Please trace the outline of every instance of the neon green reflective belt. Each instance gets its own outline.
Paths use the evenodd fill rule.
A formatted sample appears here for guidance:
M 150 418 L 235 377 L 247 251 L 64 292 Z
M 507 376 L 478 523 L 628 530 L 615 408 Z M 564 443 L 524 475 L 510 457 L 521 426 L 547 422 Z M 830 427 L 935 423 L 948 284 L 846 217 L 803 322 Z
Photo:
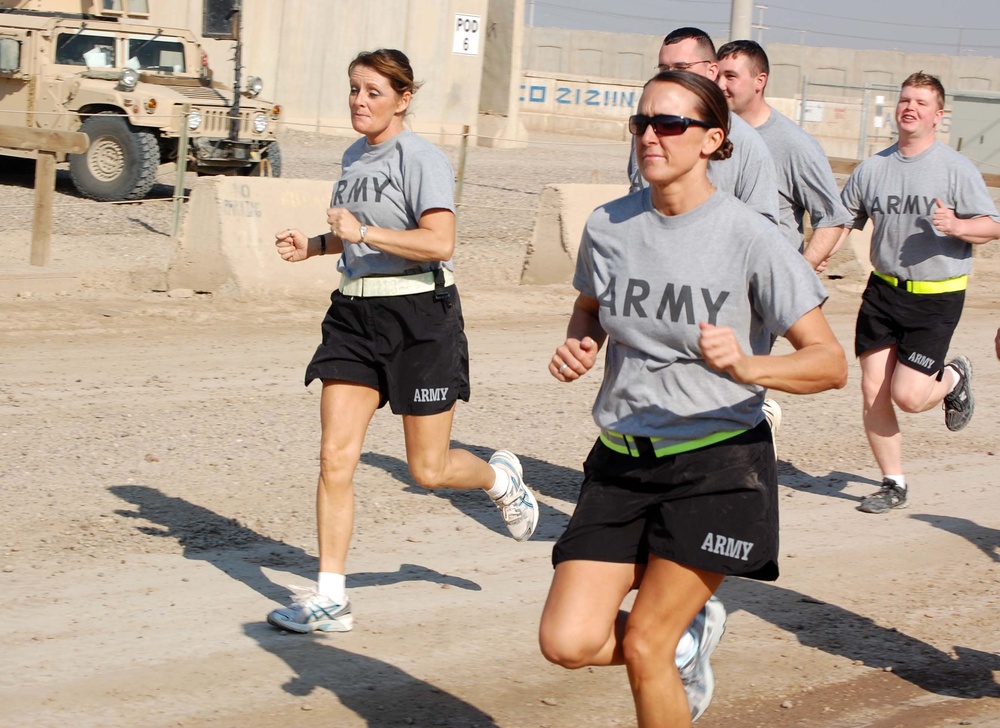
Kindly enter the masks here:
M 663 457 L 690 451 L 708 446 L 731 438 L 746 432 L 746 430 L 719 432 L 694 440 L 673 445 L 658 445 L 664 442 L 664 438 L 648 437 L 656 457 Z M 621 434 L 613 431 L 602 429 L 600 439 L 605 446 L 616 452 L 634 457 L 639 457 L 640 453 L 634 436 Z
M 920 294 L 936 294 L 967 290 L 968 279 L 967 275 L 936 281 L 918 281 L 904 280 L 876 271 L 872 271 L 876 276 L 895 287 L 904 288 L 909 292 Z

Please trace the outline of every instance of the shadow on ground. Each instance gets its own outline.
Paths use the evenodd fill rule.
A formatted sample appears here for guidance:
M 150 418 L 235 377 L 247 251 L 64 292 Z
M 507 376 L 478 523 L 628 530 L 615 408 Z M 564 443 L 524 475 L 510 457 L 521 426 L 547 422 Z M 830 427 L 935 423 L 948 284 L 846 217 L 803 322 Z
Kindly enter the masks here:
M 825 475 L 812 475 L 799 469 L 789 462 L 779 460 L 778 467 L 778 484 L 799 490 L 806 490 L 817 494 L 851 501 L 859 504 L 862 498 L 843 492 L 848 483 L 870 484 L 877 489 L 882 482 L 856 474 L 838 470 L 832 471 Z
M 994 677 L 994 671 L 1000 670 L 1000 656 L 960 645 L 954 647 L 955 657 L 892 627 L 884 627 L 870 618 L 843 608 L 773 584 L 742 579 L 727 579 L 718 593 L 729 612 L 744 610 L 794 635 L 800 644 L 881 669 L 891 667 L 894 674 L 926 691 L 945 696 L 963 698 L 1000 697 L 1000 689 Z
M 966 539 L 994 561 L 1000 563 L 1000 529 L 985 527 L 967 519 L 955 517 L 924 514 L 912 514 L 910 518 L 921 521 Z
M 330 691 L 346 707 L 353 711 L 370 726 L 445 726 L 453 728 L 488 728 L 498 726 L 493 718 L 474 706 L 386 662 L 338 648 L 322 634 L 286 636 L 264 624 L 244 624 L 244 632 L 259 643 L 260 647 L 283 659 L 294 674 L 283 686 L 286 693 L 305 698 L 318 689 Z
M 317 558 L 302 549 L 262 535 L 233 519 L 179 498 L 168 496 L 153 488 L 137 485 L 116 485 L 109 488 L 111 493 L 134 506 L 134 510 L 116 510 L 118 516 L 150 523 L 136 526 L 138 531 L 152 538 L 174 539 L 184 550 L 185 558 L 208 562 L 232 578 L 238 580 L 269 599 L 284 602 L 287 598 L 288 590 L 276 584 L 263 572 L 264 567 L 286 571 L 311 582 L 315 581 L 318 565 Z M 482 589 L 476 582 L 413 564 L 401 564 L 396 572 L 358 572 L 347 575 L 347 588 L 388 585 L 406 581 L 425 581 L 475 591 Z

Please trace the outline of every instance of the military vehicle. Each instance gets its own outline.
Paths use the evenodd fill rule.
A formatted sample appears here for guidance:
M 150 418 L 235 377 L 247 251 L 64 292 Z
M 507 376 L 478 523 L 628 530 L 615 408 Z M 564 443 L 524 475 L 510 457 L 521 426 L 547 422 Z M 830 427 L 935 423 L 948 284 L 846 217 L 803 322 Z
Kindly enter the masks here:
M 144 197 L 153 186 L 159 165 L 174 162 L 200 174 L 221 174 L 281 176 L 281 155 L 275 134 L 281 107 L 258 99 L 262 82 L 252 76 L 238 94 L 213 80 L 207 56 L 191 30 L 156 27 L 149 22 L 148 0 L 0 0 L 0 125 L 87 133 L 90 143 L 87 153 L 63 155 L 57 161 L 68 161 L 71 180 L 82 195 L 99 200 L 132 200 Z M 34 151 L 0 149 L 2 155 L 34 157 Z M 240 85 L 240 46 L 237 40 L 235 84 Z M 178 160 L 183 136 L 188 140 L 186 158 Z M 228 1 L 238 9 L 240 0 Z

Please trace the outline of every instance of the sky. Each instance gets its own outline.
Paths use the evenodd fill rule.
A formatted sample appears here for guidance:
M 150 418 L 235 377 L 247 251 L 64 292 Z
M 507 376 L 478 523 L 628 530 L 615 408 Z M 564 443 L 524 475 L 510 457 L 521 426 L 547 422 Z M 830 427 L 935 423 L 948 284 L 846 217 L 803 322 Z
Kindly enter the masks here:
M 1000 57 L 1000 0 L 781 0 L 774 2 L 755 0 L 751 20 L 754 25 L 753 38 L 765 46 L 769 43 L 794 43 L 808 45 L 954 55 Z M 729 38 L 731 0 L 534 0 L 525 0 L 527 23 L 540 26 L 664 35 L 674 28 L 689 25 L 701 28 L 714 38 Z

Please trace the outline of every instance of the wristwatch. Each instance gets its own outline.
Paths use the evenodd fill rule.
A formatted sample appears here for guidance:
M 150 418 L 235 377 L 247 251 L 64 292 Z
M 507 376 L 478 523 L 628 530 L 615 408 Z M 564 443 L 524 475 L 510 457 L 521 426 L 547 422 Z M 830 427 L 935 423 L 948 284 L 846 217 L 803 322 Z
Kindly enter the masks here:
M 359 243 L 365 243 L 365 238 L 367 234 L 368 230 L 367 225 L 361 224 L 359 228 Z

